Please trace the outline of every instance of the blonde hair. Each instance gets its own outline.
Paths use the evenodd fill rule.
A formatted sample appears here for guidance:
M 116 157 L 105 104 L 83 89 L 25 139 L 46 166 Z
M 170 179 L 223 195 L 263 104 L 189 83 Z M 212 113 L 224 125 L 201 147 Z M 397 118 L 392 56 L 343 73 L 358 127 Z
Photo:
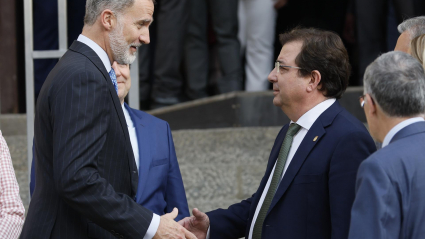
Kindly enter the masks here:
M 424 63 L 425 57 L 425 34 L 418 36 L 411 40 L 411 55 L 419 61 L 424 68 L 425 68 L 425 61 Z

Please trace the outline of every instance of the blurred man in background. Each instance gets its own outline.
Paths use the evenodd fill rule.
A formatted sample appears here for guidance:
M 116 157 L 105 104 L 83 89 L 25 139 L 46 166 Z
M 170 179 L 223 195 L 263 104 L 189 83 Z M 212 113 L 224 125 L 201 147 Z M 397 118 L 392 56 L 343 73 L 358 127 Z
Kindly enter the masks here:
M 416 17 L 408 19 L 404 21 L 399 25 L 398 26 L 398 30 L 401 35 L 399 37 L 396 45 L 394 50 L 396 51 L 400 51 L 408 53 L 410 53 L 410 47 L 412 39 L 413 39 L 421 35 L 425 34 L 425 16 L 418 16 L 420 17 Z
M 218 94 L 242 90 L 242 72 L 240 56 L 240 45 L 237 37 L 238 31 L 238 18 L 237 14 L 238 0 L 190 0 L 189 19 L 184 52 L 184 65 L 187 81 L 186 94 L 189 99 L 197 99 L 209 96 L 207 86 L 208 86 L 209 72 L 208 27 L 208 20 L 210 16 L 212 26 L 217 42 L 217 54 L 221 72 L 221 75 L 217 81 Z
M 424 144 L 425 140 L 425 123 L 423 118 L 425 110 L 425 80 L 424 69 L 418 61 L 406 53 L 395 51 L 382 55 L 367 68 L 364 78 L 364 95 L 361 99 L 361 104 L 365 112 L 370 132 L 374 139 L 382 143 L 382 148 L 365 160 L 360 166 L 356 183 L 356 196 L 351 215 L 350 239 L 379 238 L 405 238 L 416 239 L 425 238 L 425 203 L 423 199 L 425 195 L 425 162 L 424 158 L 425 152 Z

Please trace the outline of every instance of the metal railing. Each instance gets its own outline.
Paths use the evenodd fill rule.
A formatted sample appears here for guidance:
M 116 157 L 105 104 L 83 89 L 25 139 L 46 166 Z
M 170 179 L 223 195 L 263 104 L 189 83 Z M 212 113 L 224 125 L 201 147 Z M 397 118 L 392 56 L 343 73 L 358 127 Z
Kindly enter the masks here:
M 57 50 L 34 51 L 33 36 L 33 0 L 24 0 L 24 8 L 25 54 L 25 62 L 26 102 L 27 124 L 27 147 L 28 151 L 27 155 L 28 159 L 28 172 L 29 178 L 31 173 L 32 153 L 32 149 L 34 133 L 34 120 L 35 110 L 34 87 L 34 59 L 39 59 L 60 58 L 67 50 L 67 7 L 66 0 L 58 0 L 58 17 L 59 49 Z M 129 104 L 132 108 L 139 109 L 139 101 L 138 60 L 136 56 L 136 61 L 132 64 L 136 67 L 131 67 L 132 86 L 129 93 Z

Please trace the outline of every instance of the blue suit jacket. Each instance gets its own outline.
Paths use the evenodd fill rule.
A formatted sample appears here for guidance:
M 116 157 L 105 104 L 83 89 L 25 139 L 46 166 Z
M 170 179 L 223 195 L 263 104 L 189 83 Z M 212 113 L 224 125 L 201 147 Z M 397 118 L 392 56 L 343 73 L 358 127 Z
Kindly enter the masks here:
M 376 150 L 375 145 L 364 125 L 339 105 L 338 100 L 323 113 L 314 123 L 299 146 L 276 192 L 264 222 L 262 232 L 262 239 L 276 238 L 303 239 L 327 239 L 332 238 L 339 239 L 348 237 L 350 211 L 354 198 L 355 179 L 358 167 L 363 160 Z M 277 158 L 288 127 L 286 124 L 279 133 L 272 149 L 265 174 L 256 193 L 250 198 L 231 206 L 226 210 L 220 209 L 207 213 L 210 219 L 210 233 L 212 239 L 218 239 L 247 237 L 257 205 Z M 313 140 L 317 136 L 317 140 Z
M 351 224 L 349 238 L 353 238 L 366 239 L 370 238 L 377 239 L 403 238 L 416 239 L 425 238 L 425 149 L 424 145 L 425 139 L 425 122 L 418 122 L 405 127 L 394 136 L 389 145 L 379 150 L 362 163 L 359 169 L 356 185 L 356 196 L 351 215 Z
M 135 127 L 138 141 L 139 155 L 139 180 L 136 197 L 136 202 L 160 216 L 171 211 L 175 207 L 179 209 L 179 214 L 175 220 L 179 220 L 190 215 L 182 179 L 176 155 L 170 128 L 167 122 L 157 118 L 142 111 L 130 108 L 125 102 L 124 104 L 129 113 Z M 31 173 L 30 190 L 31 196 L 34 190 L 35 183 L 34 160 L 33 160 Z
M 129 113 L 135 127 L 138 141 L 139 155 L 139 180 L 136 198 L 136 202 L 160 215 L 171 212 L 175 206 L 179 210 L 179 214 L 175 220 L 190 216 L 186 197 L 182 179 L 176 155 L 172 136 L 170 128 L 167 122 L 141 111 L 130 108 L 125 102 L 124 104 Z

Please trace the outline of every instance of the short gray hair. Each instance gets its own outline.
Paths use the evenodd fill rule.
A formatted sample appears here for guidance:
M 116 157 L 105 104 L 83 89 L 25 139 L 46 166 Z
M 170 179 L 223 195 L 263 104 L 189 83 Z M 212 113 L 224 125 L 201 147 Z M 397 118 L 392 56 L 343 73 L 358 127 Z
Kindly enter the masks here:
M 365 93 L 369 94 L 388 116 L 393 117 L 410 117 L 425 113 L 425 76 L 424 69 L 418 61 L 408 54 L 403 52 L 395 51 L 383 54 L 379 57 L 367 67 L 364 77 L 364 87 Z
M 109 9 L 115 13 L 116 14 L 120 14 L 125 9 L 132 6 L 134 4 L 134 0 L 87 0 L 86 5 L 86 11 L 84 19 L 84 24 L 91 25 L 93 25 L 98 17 L 105 9 Z
M 408 31 L 410 36 L 410 40 L 420 35 L 425 34 L 425 16 L 420 16 L 416 17 L 405 20 L 400 24 L 399 24 L 397 28 L 400 34 L 406 31 Z

